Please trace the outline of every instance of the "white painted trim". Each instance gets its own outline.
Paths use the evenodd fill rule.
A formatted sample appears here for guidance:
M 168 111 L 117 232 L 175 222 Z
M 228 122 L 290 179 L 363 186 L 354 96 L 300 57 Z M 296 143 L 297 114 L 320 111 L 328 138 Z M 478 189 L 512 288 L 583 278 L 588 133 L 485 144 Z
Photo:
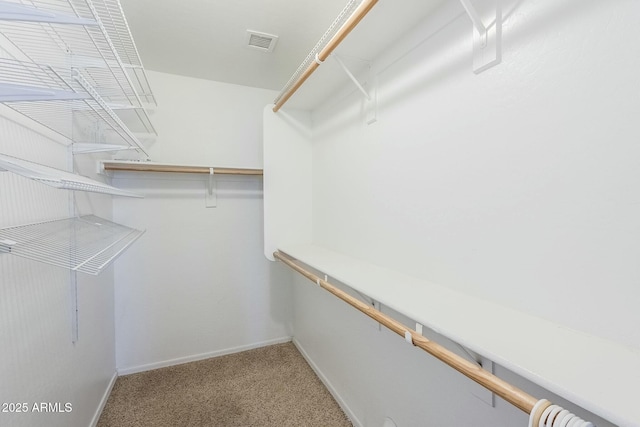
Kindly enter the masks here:
M 100 417 L 105 407 L 109 397 L 118 377 L 118 372 L 114 372 L 114 373 L 97 408 L 93 418 L 90 424 L 90 427 L 96 427 Z
M 231 354 L 253 349 L 292 341 L 292 337 L 288 336 L 257 343 L 210 352 L 173 359 L 142 365 L 125 368 L 118 368 L 118 375 L 123 376 L 182 364 Z
M 328 379 L 304 349 L 299 341 L 293 338 L 293 343 L 320 379 L 355 427 L 364 427 L 364 424 L 359 420 L 346 402 L 341 396 Z

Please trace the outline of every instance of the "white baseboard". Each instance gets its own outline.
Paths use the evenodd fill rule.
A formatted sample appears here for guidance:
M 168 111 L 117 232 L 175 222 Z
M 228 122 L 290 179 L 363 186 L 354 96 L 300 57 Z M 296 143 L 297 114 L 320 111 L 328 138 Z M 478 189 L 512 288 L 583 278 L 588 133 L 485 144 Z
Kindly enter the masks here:
M 118 372 L 114 372 L 114 373 L 107 387 L 94 416 L 91 422 L 90 427 L 96 427 L 100 417 L 102 413 L 114 386 L 118 376 Z
M 289 336 L 242 346 L 194 355 L 168 360 L 137 366 L 122 368 L 118 368 L 118 375 L 123 376 L 152 370 L 202 360 L 240 352 L 253 349 L 292 341 L 292 337 Z
M 293 343 L 320 379 L 355 427 L 364 427 L 364 426 L 338 392 L 320 369 L 310 357 L 306 351 L 305 351 L 300 342 L 293 338 Z

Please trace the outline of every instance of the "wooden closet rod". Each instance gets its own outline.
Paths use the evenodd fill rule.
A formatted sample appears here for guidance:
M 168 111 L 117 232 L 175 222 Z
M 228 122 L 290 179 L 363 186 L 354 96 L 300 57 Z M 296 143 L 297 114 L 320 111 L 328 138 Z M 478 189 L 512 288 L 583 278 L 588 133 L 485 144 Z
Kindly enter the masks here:
M 122 163 L 116 163 L 104 162 L 104 171 L 125 171 L 148 172 L 186 173 L 205 174 L 210 174 L 210 167 L 202 166 L 188 166 L 174 165 L 150 164 L 142 162 Z M 215 175 L 223 174 L 244 175 L 263 175 L 263 169 L 257 169 L 231 168 L 213 167 Z
M 321 51 L 317 55 L 317 61 L 313 60 L 306 70 L 302 73 L 298 79 L 278 101 L 273 107 L 273 111 L 277 112 L 302 85 L 315 70 L 319 67 L 320 63 L 327 59 L 332 52 L 357 25 L 372 8 L 376 4 L 378 0 L 364 0 L 333 37 Z
M 415 331 L 378 310 L 330 284 L 326 281 L 296 264 L 294 259 L 280 251 L 276 251 L 273 256 L 310 280 L 399 335 L 406 338 L 406 332 L 410 333 L 414 345 L 427 352 L 510 403 L 528 414 L 531 413 L 538 400 L 532 396 L 483 369 L 479 366 L 455 354 L 438 344 L 429 340 Z M 540 417 L 547 404 L 536 411 L 536 419 Z M 538 425 L 537 419 L 534 425 Z

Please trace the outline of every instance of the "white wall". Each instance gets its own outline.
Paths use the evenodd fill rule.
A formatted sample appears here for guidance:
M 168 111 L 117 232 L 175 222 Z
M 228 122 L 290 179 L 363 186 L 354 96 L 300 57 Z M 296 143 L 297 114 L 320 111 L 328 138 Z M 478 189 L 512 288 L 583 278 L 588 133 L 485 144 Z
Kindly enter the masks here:
M 529 1 L 505 7 L 503 63 L 478 76 L 469 71 L 468 23 L 464 15 L 379 73 L 379 122 L 367 127 L 359 117 L 356 102 L 315 116 L 317 137 L 314 154 L 314 238 L 323 245 L 518 308 L 581 330 L 639 347 L 638 312 L 632 302 L 640 275 L 635 262 L 640 254 L 636 241 L 640 238 L 640 207 L 634 195 L 638 188 L 639 127 L 635 126 L 634 114 L 640 112 L 639 49 L 633 43 L 640 30 L 627 19 L 638 11 L 638 2 L 620 1 L 607 2 Z M 596 34 L 589 29 L 601 21 L 611 22 L 605 35 Z M 604 318 L 592 315 L 612 306 Z M 403 248 L 396 253 L 384 250 L 389 247 Z M 394 51 L 388 54 L 396 59 L 402 52 Z M 357 163 L 358 174 L 349 169 Z M 343 121 L 338 132 L 336 119 Z
M 120 373 L 128 373 L 197 359 L 289 339 L 290 297 L 288 278 L 281 266 L 270 263 L 263 256 L 262 179 L 254 177 L 217 177 L 217 208 L 205 208 L 205 177 L 190 175 L 118 174 L 113 179 L 114 185 L 144 194 L 146 199 L 117 200 L 113 203 L 115 220 L 148 230 L 128 254 L 116 263 L 116 297 L 117 365 Z M 150 82 L 160 105 L 152 118 L 160 136 L 149 151 L 153 161 L 228 167 L 262 168 L 262 109 L 275 98 L 276 92 L 149 71 Z
M 273 253 L 286 244 L 310 244 L 312 240 L 312 192 L 308 190 L 312 187 L 312 152 L 309 110 L 288 110 L 273 114 L 271 105 L 267 105 L 264 110 L 263 122 L 264 132 L 264 220 L 264 236 L 265 258 L 274 261 Z M 285 205 L 287 212 L 282 212 Z
M 3 412 L 0 406 L 0 426 L 87 426 L 95 421 L 106 393 L 115 378 L 115 348 L 113 274 L 111 267 L 97 277 L 78 274 L 79 341 L 72 345 L 71 299 L 70 294 L 70 271 L 6 254 L 0 254 L 0 403 L 27 403 L 28 413 Z M 0 228 L 10 227 L 70 217 L 69 192 L 55 189 L 8 172 L 0 173 Z M 68 166 L 68 149 L 63 138 L 55 137 L 52 141 L 50 133 L 0 105 L 0 153 L 9 155 L 66 170 Z M 109 219 L 111 215 L 111 197 L 107 195 L 92 195 L 77 193 L 77 214 L 93 214 Z M 71 404 L 71 413 L 42 413 L 33 411 L 33 405 L 42 403 Z M 76 170 L 86 175 L 93 174 L 96 158 L 76 157 Z M 71 122 L 71 111 L 62 108 L 59 113 Z
M 359 93 L 334 97 L 332 103 L 314 112 L 313 181 L 313 239 L 322 246 L 501 303 L 582 331 L 640 349 L 638 270 L 640 227 L 639 130 L 636 118 L 640 112 L 640 57 L 637 42 L 640 30 L 631 17 L 640 16 L 640 3 L 632 1 L 529 0 L 504 2 L 503 63 L 477 76 L 471 70 L 471 24 L 458 2 L 450 2 L 373 64 L 378 83 L 378 123 L 366 125 Z M 473 403 L 456 373 L 443 371 L 424 355 L 414 356 L 401 339 L 386 338 L 386 333 L 366 329 L 358 314 L 343 313 L 339 303 L 298 282 L 295 293 L 294 337 L 364 425 L 381 426 L 384 414 L 397 418 L 398 426 L 525 425 L 524 415 L 502 404 L 491 410 Z M 539 389 L 524 380 L 513 378 L 537 396 Z M 601 425 L 609 424 L 589 415 Z

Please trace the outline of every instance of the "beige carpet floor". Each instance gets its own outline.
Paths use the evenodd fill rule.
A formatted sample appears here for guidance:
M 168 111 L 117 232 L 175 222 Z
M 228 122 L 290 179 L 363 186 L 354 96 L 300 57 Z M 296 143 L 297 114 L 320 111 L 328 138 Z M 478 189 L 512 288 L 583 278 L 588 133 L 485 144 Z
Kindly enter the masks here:
M 286 426 L 331 427 L 353 426 L 324 386 L 292 343 L 285 343 L 191 363 L 125 376 L 118 378 L 98 423 L 98 427 L 194 427 L 214 426 L 227 427 L 282 427 Z

